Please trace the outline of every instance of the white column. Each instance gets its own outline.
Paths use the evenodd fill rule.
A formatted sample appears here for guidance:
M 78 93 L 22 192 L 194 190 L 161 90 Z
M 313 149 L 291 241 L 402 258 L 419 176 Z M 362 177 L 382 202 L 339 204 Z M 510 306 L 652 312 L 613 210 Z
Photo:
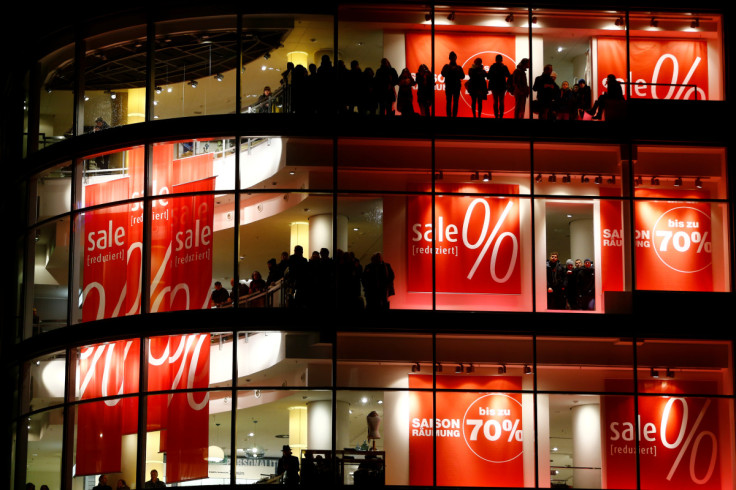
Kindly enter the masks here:
M 574 487 L 579 488 L 587 488 L 592 489 L 601 488 L 601 469 L 582 469 L 586 468 L 601 468 L 602 461 L 601 452 L 601 431 L 600 404 L 575 405 L 571 410 L 572 415 L 573 461 L 574 466 L 573 475 Z
M 572 221 L 569 226 L 570 230 L 570 247 L 571 257 L 573 260 L 578 259 L 584 260 L 589 257 L 594 262 L 594 240 L 593 219 L 581 219 Z M 560 257 L 561 260 L 564 264 L 565 258 Z
M 331 400 L 320 400 L 307 403 L 307 410 L 308 426 L 307 431 L 308 449 L 331 449 L 332 445 L 332 404 Z M 336 450 L 343 449 L 349 445 L 349 403 L 342 401 L 336 401 Z
M 312 215 L 309 219 L 309 250 L 305 249 L 304 253 L 307 258 L 311 255 L 312 251 L 320 251 L 321 248 L 327 248 L 330 252 L 331 257 L 335 257 L 335 250 L 332 249 L 333 245 L 333 214 Z M 346 251 L 348 246 L 347 233 L 348 220 L 346 216 L 341 215 L 337 215 L 337 226 L 336 239 L 337 248 Z

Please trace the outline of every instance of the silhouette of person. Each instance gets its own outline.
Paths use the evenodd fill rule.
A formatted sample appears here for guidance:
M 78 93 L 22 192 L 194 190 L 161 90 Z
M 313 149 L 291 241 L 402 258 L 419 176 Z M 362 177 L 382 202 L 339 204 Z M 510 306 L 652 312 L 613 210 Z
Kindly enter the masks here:
M 389 61 L 385 58 L 383 58 L 379 67 L 375 74 L 375 84 L 376 96 L 379 108 L 379 115 L 393 115 L 394 113 L 392 106 L 396 99 L 395 86 L 398 85 L 398 75 L 395 69 L 391 66 Z
M 473 113 L 473 117 L 481 118 L 482 114 L 482 101 L 487 99 L 488 85 L 487 87 L 486 79 L 488 75 L 485 70 L 481 58 L 476 58 L 473 65 L 469 68 L 468 73 L 469 78 L 468 85 L 468 91 L 471 97 L 471 108 Z
M 612 101 L 624 100 L 622 88 L 615 76 L 616 75 L 610 74 L 607 77 L 607 91 L 599 97 L 589 112 L 593 117 L 593 119 L 601 119 L 606 110 L 606 106 Z
M 417 100 L 420 110 L 420 114 L 423 116 L 430 116 L 431 112 L 430 109 L 434 101 L 434 78 L 426 64 L 421 64 L 417 71 L 416 77 L 417 87 Z
M 371 261 L 365 268 L 362 275 L 362 282 L 365 293 L 366 301 L 366 307 L 369 309 L 389 309 L 389 296 L 394 294 L 393 280 L 395 276 L 390 264 L 384 262 L 380 253 L 375 253 L 371 258 Z
M 505 107 L 505 96 L 507 89 L 507 85 L 508 81 L 511 77 L 509 70 L 503 62 L 503 56 L 499 53 L 495 58 L 495 63 L 490 66 L 488 73 L 489 85 L 493 98 L 494 117 L 498 119 L 504 117 Z
M 397 108 L 402 116 L 407 116 L 414 115 L 413 94 L 412 87 L 417 84 L 413 78 L 408 68 L 404 68 L 401 73 L 398 85 L 399 85 L 397 101 Z
M 530 67 L 530 63 L 527 58 L 523 58 L 517 66 L 512 75 L 513 93 L 515 101 L 515 108 L 514 115 L 515 119 L 523 119 L 524 117 L 526 106 L 526 100 L 529 96 L 530 92 L 527 80 L 526 70 Z
M 537 92 L 537 96 L 539 119 L 548 120 L 554 119 L 553 103 L 556 99 L 559 93 L 559 88 L 552 77 L 553 69 L 552 65 L 549 64 L 544 66 L 543 73 L 534 80 L 533 90 Z
M 443 66 L 441 73 L 445 80 L 446 108 L 446 117 L 457 117 L 459 100 L 461 87 L 461 81 L 465 78 L 465 74 L 463 68 L 457 64 L 457 54 L 452 50 L 449 55 L 449 63 Z

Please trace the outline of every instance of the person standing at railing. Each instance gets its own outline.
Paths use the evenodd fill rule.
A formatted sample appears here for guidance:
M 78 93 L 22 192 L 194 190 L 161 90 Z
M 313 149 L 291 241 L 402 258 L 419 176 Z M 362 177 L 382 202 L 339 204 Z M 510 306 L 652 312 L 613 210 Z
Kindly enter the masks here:
M 263 113 L 268 113 L 272 111 L 270 111 L 271 101 L 271 90 L 270 86 L 265 86 L 262 94 L 259 98 L 257 102 L 258 111 L 256 112 Z
M 606 81 L 606 85 L 607 91 L 598 98 L 592 108 L 588 112 L 594 119 L 598 120 L 602 119 L 604 113 L 613 101 L 624 101 L 623 91 L 621 85 L 613 74 L 608 74 Z

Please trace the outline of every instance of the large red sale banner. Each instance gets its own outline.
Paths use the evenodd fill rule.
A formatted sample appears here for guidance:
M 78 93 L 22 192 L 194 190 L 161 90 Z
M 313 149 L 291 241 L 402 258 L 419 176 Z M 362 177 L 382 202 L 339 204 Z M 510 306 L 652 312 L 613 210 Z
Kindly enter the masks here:
M 706 291 L 713 291 L 711 224 L 710 204 L 705 202 L 691 201 L 660 201 L 640 201 L 636 203 L 635 212 L 636 245 L 635 250 L 637 288 L 649 290 Z M 704 193 L 671 191 L 670 196 L 680 198 L 703 198 Z M 636 195 L 647 198 L 647 191 L 639 190 Z M 662 190 L 652 194 L 661 198 L 663 194 Z
M 517 65 L 516 54 L 515 36 L 491 34 L 437 32 L 434 37 L 435 47 L 434 70 L 435 74 L 435 115 L 445 116 L 446 99 L 444 78 L 441 74 L 442 67 L 449 62 L 449 52 L 457 53 L 457 64 L 462 66 L 467 79 L 469 69 L 477 58 L 481 58 L 486 71 L 495 61 L 495 57 L 500 54 L 506 66 L 512 74 Z M 425 64 L 432 71 L 431 47 L 432 43 L 431 34 L 420 32 L 408 32 L 406 36 L 406 65 L 414 76 L 420 65 Z M 472 117 L 471 106 L 471 97 L 462 83 L 458 116 L 465 117 Z M 514 97 L 507 92 L 504 99 L 505 117 L 514 117 Z M 483 115 L 493 117 L 493 105 L 489 91 L 488 100 L 484 105 Z M 415 97 L 415 112 L 419 111 Z
M 640 382 L 640 390 L 658 396 L 639 396 L 638 401 L 638 425 L 634 421 L 634 398 L 630 396 L 606 396 L 602 398 L 604 488 L 663 490 L 668 489 L 695 488 L 706 490 L 721 490 L 719 439 L 719 418 L 716 404 L 709 398 L 677 396 L 686 392 L 701 392 L 705 383 L 689 381 L 669 380 Z M 616 391 L 623 388 L 618 380 L 606 380 L 606 391 Z M 638 452 L 640 460 L 640 472 L 641 486 L 637 486 L 635 457 Z M 637 437 L 639 442 L 638 451 L 636 446 Z
M 644 38 L 632 38 L 629 43 L 630 61 L 630 77 L 626 77 L 627 55 L 625 39 L 613 38 L 598 38 L 597 49 L 598 95 L 606 91 L 606 76 L 611 73 L 620 81 L 629 81 L 631 85 L 631 98 L 640 98 L 692 100 L 708 100 L 708 69 L 707 44 L 705 40 Z
M 206 458 L 209 438 L 209 394 L 205 392 L 193 392 L 194 388 L 204 390 L 209 386 L 209 370 L 210 347 L 208 334 L 191 334 L 150 338 L 149 342 L 148 375 L 148 391 L 180 390 L 171 394 L 148 396 L 147 431 L 162 431 L 162 441 L 166 441 L 161 450 L 166 452 L 166 480 L 171 483 L 208 477 L 208 470 Z M 93 475 L 103 473 L 116 473 L 121 471 L 122 435 L 137 433 L 138 397 L 123 397 L 79 404 L 77 418 L 76 475 Z M 135 339 L 92 345 L 81 349 L 79 365 L 79 395 L 81 401 L 104 397 L 118 397 L 139 392 L 140 343 Z
M 435 202 L 435 222 L 432 224 L 432 197 L 427 195 L 408 197 L 408 248 L 407 252 L 408 286 L 410 292 L 427 292 L 432 290 L 432 254 L 435 258 L 437 291 L 455 293 L 521 294 L 520 256 L 520 224 L 519 199 L 515 197 L 502 197 L 437 195 Z M 488 184 L 475 186 L 437 186 L 437 192 L 456 192 L 494 194 L 518 194 L 518 187 L 514 185 Z
M 153 145 L 151 183 L 155 198 L 151 200 L 150 286 L 151 312 L 205 308 L 211 284 L 214 202 L 212 194 L 188 198 L 171 198 L 170 193 L 207 192 L 215 189 L 215 179 L 212 175 L 213 154 L 206 154 L 184 159 L 174 159 L 174 144 Z M 82 311 L 83 321 L 88 321 L 140 313 L 142 282 L 141 272 L 144 211 L 143 201 L 133 201 L 128 204 L 98 209 L 85 213 L 84 229 L 85 239 L 84 262 L 84 301 Z M 85 187 L 85 207 L 132 198 L 139 198 L 144 195 L 144 149 L 136 146 L 127 152 L 128 174 L 118 179 Z
M 496 390 L 521 390 L 521 381 L 520 377 L 502 376 L 465 376 L 437 375 L 437 389 L 494 390 L 494 393 L 472 392 L 436 392 L 436 411 L 433 415 L 432 393 L 425 391 L 411 392 L 410 397 L 410 431 L 409 440 L 411 485 L 432 486 L 433 437 L 436 437 L 436 460 L 437 482 L 438 486 L 511 487 L 523 487 L 523 444 L 521 395 L 514 393 L 501 393 Z M 409 375 L 409 389 L 432 388 L 432 375 Z

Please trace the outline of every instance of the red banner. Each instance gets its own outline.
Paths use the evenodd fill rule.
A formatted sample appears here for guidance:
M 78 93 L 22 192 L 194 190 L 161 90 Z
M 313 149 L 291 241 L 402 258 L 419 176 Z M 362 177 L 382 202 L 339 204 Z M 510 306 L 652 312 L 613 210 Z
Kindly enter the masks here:
M 637 201 L 635 210 L 636 245 L 635 249 L 637 289 L 650 290 L 700 291 L 708 292 L 713 290 L 711 227 L 710 204 L 703 202 L 661 201 Z M 670 196 L 680 198 L 704 198 L 704 193 L 671 191 Z M 636 196 L 647 197 L 646 191 L 639 190 Z M 663 196 L 662 191 L 653 191 L 658 198 Z
M 637 487 L 635 457 L 637 453 L 636 440 L 638 436 L 641 474 L 641 487 L 651 490 L 689 488 L 720 490 L 719 420 L 717 408 L 711 399 L 679 396 L 676 394 L 703 390 L 702 382 L 669 380 L 665 381 L 649 381 L 640 383 L 640 390 L 649 393 L 660 393 L 666 396 L 639 396 L 638 401 L 638 428 L 634 422 L 634 398 L 630 396 L 602 396 L 602 418 L 604 425 L 604 488 L 632 489 Z M 621 387 L 616 380 L 607 380 L 606 391 L 615 391 Z
M 120 205 L 84 212 L 84 256 L 82 321 L 85 322 L 118 316 L 121 310 L 126 292 L 127 251 L 129 242 L 128 231 L 128 205 Z M 122 178 L 112 181 L 90 185 L 85 188 L 85 207 L 108 202 L 128 199 L 129 178 Z
M 122 434 L 134 434 L 137 430 L 137 414 L 138 398 L 128 398 L 83 403 L 78 406 L 77 425 L 76 475 L 94 475 L 102 473 L 115 473 L 121 471 L 122 442 Z M 79 395 L 80 400 L 88 400 L 103 397 L 124 395 L 138 392 L 139 342 L 135 339 L 90 346 L 83 349 L 80 354 L 79 369 L 80 382 Z
M 203 309 L 208 306 L 212 276 L 212 254 L 214 203 L 214 195 L 208 194 L 175 199 L 173 210 L 173 242 L 170 302 L 169 310 Z M 215 176 L 202 180 L 174 186 L 175 193 L 182 193 L 214 190 Z
M 436 436 L 437 472 L 437 486 L 496 486 L 523 487 L 523 454 L 522 407 L 520 394 L 465 392 L 436 392 L 437 408 L 433 416 L 432 392 L 411 392 L 410 397 L 410 433 L 409 440 L 410 462 L 410 485 L 432 486 L 433 436 Z M 437 389 L 521 390 L 521 381 L 520 377 L 500 376 L 465 376 L 437 375 Z M 409 375 L 409 389 L 421 389 L 432 388 L 432 375 Z
M 435 224 L 432 224 L 432 196 L 414 196 L 408 198 L 408 286 L 410 292 L 428 292 L 432 290 L 432 253 L 435 256 L 437 292 L 503 294 L 521 294 L 520 259 L 520 228 L 519 199 L 514 197 L 497 197 L 437 195 L 435 202 Z M 438 186 L 437 192 L 518 194 L 518 186 L 512 185 L 489 184 L 473 186 Z
M 207 478 L 207 450 L 209 443 L 209 392 L 178 392 L 170 394 L 148 396 L 147 431 L 162 430 L 162 450 L 166 450 L 166 481 L 173 482 Z M 76 464 L 76 475 L 89 475 L 121 472 L 122 435 L 137 433 L 138 397 L 129 397 L 81 404 L 78 409 Z M 149 343 L 148 376 L 148 391 L 208 389 L 209 384 L 209 362 L 210 346 L 208 333 L 151 338 Z M 102 397 L 139 393 L 139 340 L 128 340 L 90 346 L 82 350 L 79 363 L 80 400 L 87 400 Z
M 707 41 L 686 39 L 632 38 L 629 45 L 630 55 L 630 66 L 631 98 L 695 100 L 696 96 L 694 84 L 697 88 L 697 100 L 708 100 L 708 74 Z M 606 91 L 605 83 L 608 74 L 614 74 L 619 81 L 625 81 L 627 52 L 625 39 L 613 38 L 598 38 L 597 43 L 598 95 Z
M 624 248 L 625 239 L 623 235 L 623 206 L 621 200 L 600 200 L 600 223 L 601 263 L 595 267 L 601 272 L 602 291 L 624 291 L 625 247 Z M 601 189 L 601 196 L 612 195 L 618 195 L 617 191 L 606 192 L 606 189 Z
M 446 103 L 444 78 L 440 73 L 443 66 L 449 62 L 449 54 L 452 50 L 458 55 L 457 64 L 462 66 L 467 78 L 469 69 L 473 64 L 475 59 L 480 57 L 483 61 L 485 71 L 494 62 L 496 55 L 500 54 L 504 57 L 503 62 L 512 74 L 516 67 L 515 36 L 472 33 L 449 33 L 437 32 L 435 36 L 435 58 L 434 62 L 435 80 L 435 114 L 444 117 Z M 431 58 L 431 34 L 420 32 L 408 32 L 406 36 L 406 63 L 414 78 L 420 65 L 425 63 L 432 71 Z M 462 117 L 472 117 L 471 106 L 471 97 L 462 83 L 458 115 Z M 505 117 L 513 117 L 515 104 L 513 94 L 506 93 L 504 101 Z M 489 92 L 488 99 L 483 105 L 483 115 L 492 117 L 493 113 L 492 97 Z M 414 96 L 415 110 L 419 114 L 419 109 Z

